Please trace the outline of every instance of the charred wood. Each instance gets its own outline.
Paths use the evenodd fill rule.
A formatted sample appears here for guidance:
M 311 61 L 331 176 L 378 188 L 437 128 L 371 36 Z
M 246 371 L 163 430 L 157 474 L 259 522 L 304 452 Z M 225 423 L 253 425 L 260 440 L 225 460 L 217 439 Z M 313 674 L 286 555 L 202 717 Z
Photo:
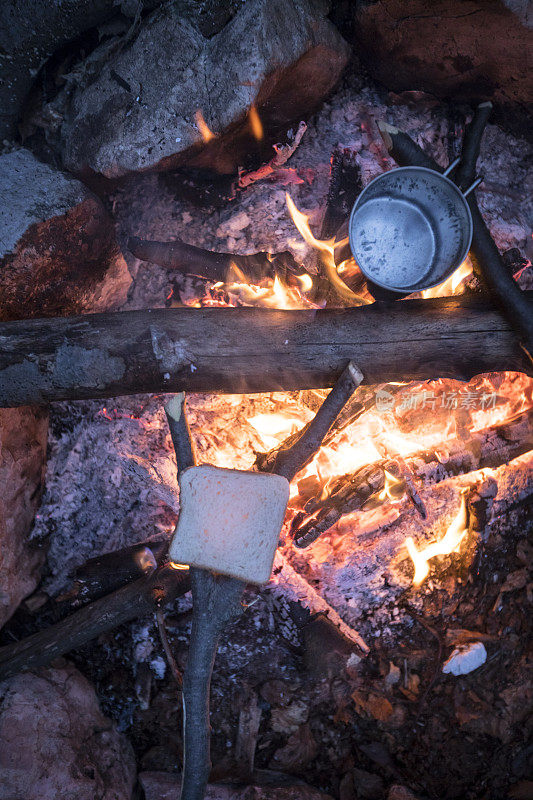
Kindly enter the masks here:
M 343 475 L 332 481 L 326 497 L 318 496 L 307 501 L 303 510 L 294 518 L 291 528 L 296 546 L 304 549 L 330 528 L 344 515 L 362 509 L 385 488 L 385 471 L 404 479 L 403 491 L 409 495 L 409 489 L 403 473 L 407 467 L 411 475 L 422 483 L 436 483 L 451 477 L 488 467 L 495 468 L 533 449 L 533 410 L 529 410 L 503 423 L 470 434 L 468 439 L 453 439 L 433 449 L 410 455 L 401 460 L 405 466 L 399 466 L 395 458 L 385 458 L 378 462 L 363 466 L 353 474 Z
M 231 270 L 235 265 L 251 282 L 258 282 L 263 279 L 277 276 L 287 279 L 293 274 L 301 274 L 303 271 L 289 251 L 285 251 L 275 254 L 263 252 L 247 255 L 242 255 L 205 250 L 178 240 L 167 242 L 144 240 L 137 237 L 129 237 L 128 248 L 137 258 L 186 274 L 195 274 L 207 280 L 217 282 L 226 282 L 231 275 Z
M 133 619 L 152 613 L 157 609 L 170 603 L 190 589 L 190 579 L 187 571 L 178 571 L 166 565 L 157 569 L 148 576 L 127 585 L 117 591 L 98 600 L 80 609 L 62 621 L 43 630 L 15 644 L 0 648 L 0 681 L 23 670 L 30 669 L 47 664 L 54 659 L 84 644 L 99 635 Z

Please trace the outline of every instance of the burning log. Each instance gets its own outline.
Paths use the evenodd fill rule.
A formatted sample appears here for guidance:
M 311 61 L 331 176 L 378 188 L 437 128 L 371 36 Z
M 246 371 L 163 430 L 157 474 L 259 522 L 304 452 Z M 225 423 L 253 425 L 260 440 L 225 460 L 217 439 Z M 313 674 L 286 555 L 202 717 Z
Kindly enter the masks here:
M 272 278 L 277 275 L 285 280 L 292 274 L 301 274 L 303 271 L 289 251 L 285 251 L 275 254 L 263 252 L 247 255 L 215 252 L 190 245 L 179 240 L 163 242 L 145 240 L 131 236 L 128 240 L 128 249 L 139 259 L 187 274 L 195 274 L 207 280 L 217 282 L 226 282 L 233 266 L 237 267 L 251 282 L 258 282 L 265 278 Z
M 473 234 L 471 252 L 493 297 L 502 308 L 507 318 L 519 334 L 523 346 L 530 359 L 533 353 L 533 316 L 528 298 L 511 277 L 481 214 L 473 191 L 467 198 L 473 221 Z M 438 164 L 421 149 L 408 135 L 385 123 L 379 123 L 379 128 L 386 147 L 390 155 L 401 166 L 419 166 L 442 171 Z M 463 187 L 474 177 L 481 137 L 492 108 L 492 103 L 482 103 L 477 108 L 471 123 L 466 129 L 460 163 L 456 175 L 456 181 Z
M 86 399 L 148 392 L 201 391 L 239 393 L 331 387 L 349 359 L 355 357 L 368 383 L 452 377 L 466 380 L 481 372 L 511 370 L 528 372 L 531 368 L 519 347 L 508 321 L 483 298 L 462 296 L 442 299 L 376 304 L 359 308 L 286 311 L 254 308 L 162 309 L 90 315 L 70 318 L 15 321 L 0 324 L 0 408 L 35 404 L 64 399 Z
M 466 438 L 452 439 L 431 450 L 418 452 L 402 459 L 411 474 L 422 482 L 435 483 L 468 472 L 487 467 L 495 468 L 529 451 L 533 446 L 533 411 L 531 409 L 503 423 L 472 433 Z M 364 466 L 352 474 L 340 476 L 331 482 L 326 497 L 313 498 L 306 503 L 304 510 L 293 519 L 292 530 L 296 546 L 304 549 L 330 528 L 344 515 L 363 508 L 371 499 L 384 491 L 386 486 L 386 473 L 394 475 L 399 472 L 402 479 L 402 469 L 398 467 L 394 458 L 386 459 Z

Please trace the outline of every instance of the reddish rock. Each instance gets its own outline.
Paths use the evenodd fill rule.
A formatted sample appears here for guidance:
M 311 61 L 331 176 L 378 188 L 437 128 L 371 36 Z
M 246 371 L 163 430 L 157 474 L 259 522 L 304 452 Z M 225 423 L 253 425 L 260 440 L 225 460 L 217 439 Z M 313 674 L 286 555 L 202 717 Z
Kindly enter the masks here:
M 46 452 L 48 413 L 38 408 L 19 408 L 15 409 L 0 409 L 0 508 L 0 627 L 8 620 L 23 598 L 35 589 L 38 581 L 40 568 L 44 560 L 44 554 L 31 545 L 28 536 L 40 498 L 43 484 Z
M 0 684 L 0 800 L 126 800 L 130 800 L 136 776 L 134 755 L 130 743 L 101 712 L 93 689 L 86 679 L 70 664 L 62 668 L 42 670 L 37 673 L 22 674 Z
M 290 125 L 312 114 L 337 82 L 349 59 L 350 48 L 326 16 L 328 4 L 319 0 L 248 0 L 221 31 L 208 40 L 172 5 L 164 5 L 144 23 L 138 36 L 102 69 L 96 80 L 74 92 L 61 132 L 61 153 L 65 166 L 74 173 L 116 179 L 134 171 L 166 170 L 185 165 L 231 174 L 252 155 L 273 156 L 272 146 Z M 254 103 L 263 124 L 264 138 L 261 143 L 254 138 L 248 113 Z M 200 110 L 213 136 L 205 147 L 196 114 Z
M 116 242 L 114 226 L 101 201 L 80 182 L 40 162 L 27 150 L 21 149 L 0 156 L 0 185 L 3 201 L 0 210 L 0 320 L 72 314 L 110 309 L 124 301 L 132 279 Z
M 280 786 L 269 785 L 264 787 L 256 786 L 250 786 L 235 788 L 230 786 L 209 784 L 207 788 L 205 800 L 333 800 L 330 796 L 301 783 L 292 785 Z M 145 793 L 146 800 L 179 800 L 181 781 L 181 776 L 162 772 L 143 772 L 138 776 Z
M 374 3 L 357 3 L 355 33 L 359 52 L 375 77 L 393 91 L 421 90 L 449 100 L 475 102 L 489 99 L 508 110 L 524 108 L 533 101 L 533 85 L 527 65 L 527 54 L 531 46 L 531 35 L 522 3 L 496 0 L 410 0 L 380 0 Z

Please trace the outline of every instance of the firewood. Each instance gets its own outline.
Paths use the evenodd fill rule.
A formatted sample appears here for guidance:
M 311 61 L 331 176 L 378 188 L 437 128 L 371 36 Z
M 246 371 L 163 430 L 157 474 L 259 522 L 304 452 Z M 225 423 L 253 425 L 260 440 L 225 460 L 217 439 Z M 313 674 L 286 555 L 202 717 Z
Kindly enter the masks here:
M 87 605 L 65 619 L 15 644 L 0 648 L 0 681 L 22 670 L 30 669 L 47 664 L 55 658 L 81 646 L 97 636 L 133 619 L 152 613 L 158 608 L 172 602 L 190 589 L 190 579 L 187 571 L 174 569 L 168 564 L 157 569 L 148 576 L 127 585 L 115 592 Z
M 256 308 L 160 309 L 88 315 L 81 317 L 0 322 L 0 408 L 70 399 L 101 398 L 148 392 L 155 393 L 179 391 L 242 393 L 331 387 L 349 360 L 355 357 L 368 384 L 450 377 L 466 380 L 482 372 L 509 370 L 531 372 L 531 367 L 519 346 L 509 323 L 485 298 L 462 296 L 431 300 L 416 300 L 346 309 L 282 311 Z M 523 296 L 531 311 L 529 294 Z
M 430 450 L 418 452 L 402 459 L 412 475 L 418 480 L 435 483 L 468 472 L 488 467 L 495 468 L 529 451 L 533 446 L 533 411 L 531 409 L 504 422 L 470 434 L 467 439 L 452 439 Z M 382 491 L 385 484 L 385 471 L 396 474 L 395 458 L 385 459 L 363 466 L 354 473 L 340 476 L 331 482 L 326 497 L 310 498 L 302 511 L 293 521 L 291 530 L 296 547 L 305 548 L 333 526 L 344 515 L 363 508 L 370 498 Z
M 289 251 L 284 251 L 274 254 L 263 252 L 246 255 L 216 252 L 197 247 L 178 240 L 167 242 L 145 240 L 131 236 L 128 240 L 128 248 L 137 258 L 186 274 L 195 274 L 207 280 L 217 282 L 226 282 L 231 273 L 232 266 L 236 266 L 249 281 L 258 282 L 265 278 L 272 278 L 277 275 L 290 283 L 290 275 L 301 275 L 303 271 Z

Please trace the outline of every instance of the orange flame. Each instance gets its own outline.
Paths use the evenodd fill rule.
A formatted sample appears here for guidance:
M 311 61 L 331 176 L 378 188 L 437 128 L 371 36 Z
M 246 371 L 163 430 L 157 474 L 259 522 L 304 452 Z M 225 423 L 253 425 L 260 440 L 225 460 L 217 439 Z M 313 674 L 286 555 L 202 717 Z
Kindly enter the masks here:
M 418 587 L 425 579 L 429 573 L 429 559 L 439 555 L 446 555 L 458 551 L 462 541 L 468 530 L 466 495 L 468 490 L 462 490 L 460 510 L 449 526 L 444 537 L 420 550 L 418 550 L 412 538 L 408 537 L 405 543 L 415 568 L 413 584 Z
M 215 138 L 215 134 L 211 131 L 204 118 L 201 110 L 197 110 L 195 114 L 195 120 L 199 131 L 201 135 L 204 142 L 206 143 L 210 141 Z
M 176 563 L 178 562 L 169 561 L 169 566 L 174 570 L 176 570 L 185 571 L 189 569 L 189 566 L 184 564 Z
M 339 276 L 334 257 L 334 248 L 346 244 L 347 238 L 337 243 L 334 237 L 328 240 L 320 240 L 315 237 L 311 231 L 309 225 L 309 216 L 304 214 L 297 208 L 289 194 L 286 192 L 286 201 L 289 212 L 294 223 L 298 231 L 306 243 L 315 249 L 320 252 L 323 266 L 327 276 L 330 282 L 334 287 L 339 295 L 344 299 L 356 304 L 367 304 L 369 301 L 363 297 L 356 294 L 351 290 Z
M 257 110 L 253 103 L 249 111 L 249 120 L 252 132 L 256 140 L 261 141 L 263 138 L 263 126 Z
M 447 280 L 437 286 L 430 289 L 423 290 L 421 294 L 424 299 L 440 297 L 448 297 L 457 294 L 461 284 L 472 274 L 473 268 L 469 257 L 467 257 L 463 263 L 459 266 Z

